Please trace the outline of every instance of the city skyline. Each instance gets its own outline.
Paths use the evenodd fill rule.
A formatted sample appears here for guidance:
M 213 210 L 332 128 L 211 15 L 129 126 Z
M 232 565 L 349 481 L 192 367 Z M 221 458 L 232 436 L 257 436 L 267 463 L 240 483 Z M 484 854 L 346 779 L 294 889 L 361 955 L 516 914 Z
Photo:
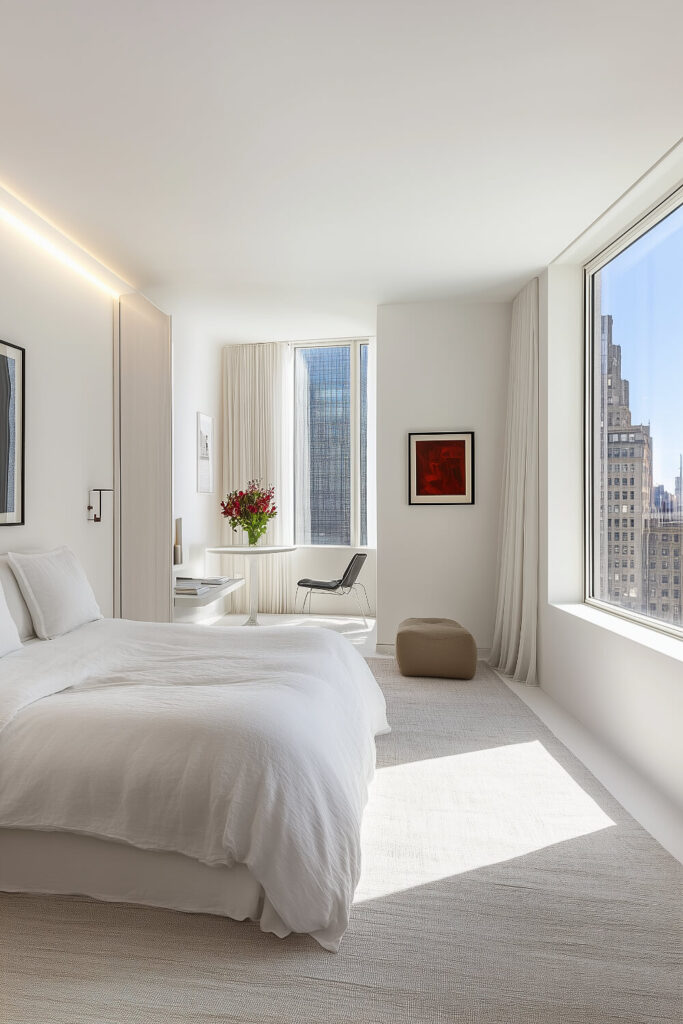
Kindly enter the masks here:
M 668 495 L 665 486 L 654 481 L 652 456 L 655 440 L 648 424 L 634 421 L 630 404 L 630 381 L 623 374 L 621 346 L 613 342 L 613 318 L 609 314 L 600 316 L 601 355 L 600 466 L 600 516 L 597 543 L 598 559 L 594 566 L 599 597 L 610 603 L 660 621 L 681 625 L 681 546 L 683 531 L 683 504 L 679 487 L 676 498 Z
M 683 446 L 683 207 L 679 207 L 600 270 L 601 315 L 612 315 L 614 343 L 621 345 L 623 377 L 630 381 L 630 407 L 634 423 L 650 424 L 653 441 L 653 482 L 673 492 Z

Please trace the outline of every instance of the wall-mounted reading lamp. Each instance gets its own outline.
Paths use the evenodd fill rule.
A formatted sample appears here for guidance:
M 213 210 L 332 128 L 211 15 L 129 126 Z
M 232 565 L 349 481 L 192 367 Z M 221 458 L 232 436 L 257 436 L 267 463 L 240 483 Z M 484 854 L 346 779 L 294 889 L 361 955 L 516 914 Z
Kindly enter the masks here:
M 113 488 L 96 488 L 89 490 L 89 503 L 87 507 L 88 514 L 87 517 L 88 520 L 99 524 L 102 520 L 102 493 L 113 493 Z

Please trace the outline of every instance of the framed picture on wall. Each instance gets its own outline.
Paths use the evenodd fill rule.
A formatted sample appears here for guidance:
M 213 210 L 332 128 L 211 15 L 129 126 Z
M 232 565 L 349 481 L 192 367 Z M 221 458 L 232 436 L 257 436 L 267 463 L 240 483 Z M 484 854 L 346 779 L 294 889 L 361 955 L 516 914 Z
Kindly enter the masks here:
M 11 343 L 0 341 L 0 525 L 22 525 L 24 521 L 24 473 L 25 371 L 25 350 Z
M 202 493 L 214 493 L 214 421 L 212 416 L 197 412 L 197 492 Z
M 409 433 L 409 503 L 415 505 L 474 504 L 474 431 L 461 431 L 457 432 L 445 432 Z

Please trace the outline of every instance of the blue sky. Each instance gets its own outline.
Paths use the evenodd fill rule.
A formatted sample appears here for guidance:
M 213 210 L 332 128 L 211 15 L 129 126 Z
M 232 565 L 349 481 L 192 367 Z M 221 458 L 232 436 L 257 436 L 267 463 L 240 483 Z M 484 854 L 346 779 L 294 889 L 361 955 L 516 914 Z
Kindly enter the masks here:
M 672 492 L 679 465 L 679 453 L 683 452 L 683 207 L 680 207 L 601 270 L 601 313 L 613 315 L 613 343 L 622 345 L 622 374 L 630 383 L 630 405 L 633 424 L 650 422 L 654 454 L 654 484 L 662 483 Z

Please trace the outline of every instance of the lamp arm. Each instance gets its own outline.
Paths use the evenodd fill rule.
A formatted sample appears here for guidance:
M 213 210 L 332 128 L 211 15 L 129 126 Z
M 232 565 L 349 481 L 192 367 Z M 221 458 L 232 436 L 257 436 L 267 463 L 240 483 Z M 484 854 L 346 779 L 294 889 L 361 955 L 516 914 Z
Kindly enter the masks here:
M 88 516 L 88 520 L 97 523 L 102 522 L 102 493 L 113 493 L 113 488 L 94 488 L 89 490 L 89 502 L 87 506 Z M 94 506 L 97 501 L 97 508 Z M 95 499 L 95 494 L 98 497 Z

